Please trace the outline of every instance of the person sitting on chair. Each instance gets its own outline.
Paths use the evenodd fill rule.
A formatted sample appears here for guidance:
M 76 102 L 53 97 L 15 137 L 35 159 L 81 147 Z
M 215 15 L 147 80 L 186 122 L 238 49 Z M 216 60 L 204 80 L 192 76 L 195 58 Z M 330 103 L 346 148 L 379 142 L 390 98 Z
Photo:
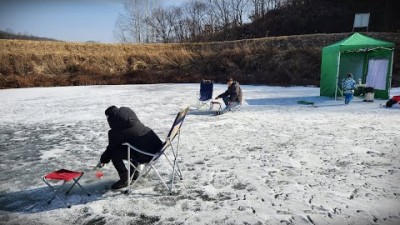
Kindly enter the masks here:
M 122 159 L 127 159 L 127 146 L 121 144 L 128 142 L 133 146 L 145 152 L 151 153 L 155 153 L 159 151 L 162 145 L 162 142 L 153 130 L 143 125 L 133 111 L 133 110 L 127 107 L 121 107 L 111 106 L 106 109 L 105 113 L 109 125 L 111 129 L 108 132 L 108 139 L 109 143 L 106 149 L 101 156 L 98 166 L 102 167 L 111 160 L 121 179 L 111 186 L 112 189 L 119 189 L 127 186 L 128 182 L 128 172 Z M 151 156 L 144 155 L 132 150 L 130 154 L 134 162 L 135 167 L 137 167 L 138 163 L 147 162 L 151 160 Z M 137 170 L 134 175 L 130 175 L 134 181 L 139 175 Z M 132 165 L 130 171 L 134 171 Z
M 226 106 L 224 110 L 222 111 L 227 111 L 240 104 L 241 104 L 242 100 L 242 91 L 238 82 L 233 80 L 232 76 L 227 79 L 228 88 L 225 92 L 217 96 L 216 99 L 222 98 Z

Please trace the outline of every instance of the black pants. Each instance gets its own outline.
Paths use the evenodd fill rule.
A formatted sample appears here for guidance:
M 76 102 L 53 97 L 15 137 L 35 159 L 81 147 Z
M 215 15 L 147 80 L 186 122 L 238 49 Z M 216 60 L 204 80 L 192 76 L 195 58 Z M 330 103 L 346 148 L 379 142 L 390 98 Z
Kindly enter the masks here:
M 395 104 L 398 103 L 392 99 L 389 99 L 386 104 L 386 107 L 391 107 Z
M 159 151 L 162 147 L 162 143 L 158 136 L 152 131 L 151 131 L 142 137 L 136 138 L 134 143 L 129 142 L 132 145 L 143 151 L 150 153 L 155 153 Z M 123 145 L 113 150 L 111 154 L 111 160 L 114 166 L 121 178 L 128 172 L 123 162 L 124 158 L 126 161 L 128 157 L 127 150 L 127 146 Z M 130 153 L 131 155 L 131 160 L 136 167 L 140 163 L 145 163 L 151 161 L 152 157 L 137 152 L 132 149 Z M 133 173 L 134 169 L 131 165 L 131 170 Z

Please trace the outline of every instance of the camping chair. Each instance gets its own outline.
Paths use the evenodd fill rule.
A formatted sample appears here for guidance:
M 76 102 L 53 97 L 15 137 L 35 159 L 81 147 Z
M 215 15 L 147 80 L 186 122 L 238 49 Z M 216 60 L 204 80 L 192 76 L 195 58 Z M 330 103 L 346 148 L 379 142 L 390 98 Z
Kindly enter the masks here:
M 241 93 L 242 97 L 241 101 L 233 102 L 231 106 L 230 107 L 229 111 L 233 112 L 237 111 L 241 111 L 240 110 L 243 104 L 244 98 L 243 92 Z
M 54 193 L 52 197 L 48 202 L 49 205 L 56 196 L 60 198 L 67 206 L 68 208 L 72 207 L 66 201 L 66 200 L 59 195 L 62 188 L 66 183 L 73 180 L 74 182 L 71 187 L 67 190 L 66 195 L 70 194 L 69 193 L 76 184 L 89 196 L 91 195 L 80 185 L 78 181 L 82 177 L 84 173 L 82 172 L 73 171 L 62 169 L 59 170 L 54 172 L 52 172 L 48 174 L 43 177 L 43 181 L 47 184 Z M 61 185 L 57 188 L 56 188 L 50 184 L 49 180 L 59 181 L 63 181 L 62 185 Z
M 209 106 L 207 107 L 211 108 L 210 101 L 211 103 L 213 92 L 213 81 L 209 80 L 202 80 L 202 82 L 200 84 L 200 93 L 197 109 L 199 109 L 204 106 Z
M 234 105 L 230 107 L 230 110 L 231 112 L 240 111 L 241 105 L 242 107 L 242 102 L 235 102 L 233 103 Z
M 223 114 L 227 112 L 231 112 L 240 111 L 241 105 L 242 107 L 242 102 L 236 102 L 232 103 L 232 105 L 230 105 L 224 109 L 222 109 L 221 106 L 217 112 L 216 110 L 216 114 L 219 115 Z
M 175 177 L 177 173 L 181 180 L 183 179 L 182 175 L 177 159 L 179 151 L 179 142 L 180 130 L 186 115 L 187 115 L 189 109 L 188 107 L 178 113 L 170 130 L 166 139 L 161 148 L 158 152 L 154 154 L 148 153 L 136 148 L 128 143 L 124 143 L 127 147 L 128 161 L 134 169 L 133 174 L 142 167 L 141 171 L 137 179 L 131 184 L 130 173 L 131 175 L 130 166 L 128 166 L 128 187 L 125 193 L 129 193 L 130 187 L 134 185 L 139 180 L 144 177 L 153 169 L 158 177 L 167 189 L 171 195 Z M 169 186 L 161 176 L 155 166 L 158 160 L 163 154 L 172 168 L 171 180 Z M 135 162 L 135 159 L 131 159 L 131 149 L 142 154 L 147 155 L 153 157 L 150 161 L 146 163 L 136 164 L 138 166 L 135 166 L 135 163 L 141 163 L 139 162 Z M 170 160 L 164 152 L 170 147 L 173 155 L 173 161 Z M 177 135 L 178 137 L 177 143 L 176 145 L 176 149 L 173 147 L 172 142 Z
M 243 104 L 244 99 L 243 98 L 243 94 L 242 92 L 242 97 L 241 101 L 236 101 L 232 103 L 224 109 L 222 111 L 222 107 L 220 106 L 218 111 L 217 112 L 218 116 L 220 114 L 222 114 L 229 111 L 231 112 L 240 111 L 241 108 Z M 216 102 L 211 102 L 214 103 Z

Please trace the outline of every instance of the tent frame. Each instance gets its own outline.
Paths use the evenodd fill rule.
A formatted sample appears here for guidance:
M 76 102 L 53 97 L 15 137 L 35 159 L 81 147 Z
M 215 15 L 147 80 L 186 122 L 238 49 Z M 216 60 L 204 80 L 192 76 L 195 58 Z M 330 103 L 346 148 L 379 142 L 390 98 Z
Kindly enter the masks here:
M 339 80 L 342 74 L 348 67 L 348 72 L 351 72 L 365 81 L 368 69 L 368 60 L 376 58 L 388 59 L 388 71 L 386 75 L 386 87 L 382 90 L 376 90 L 375 97 L 385 99 L 389 98 L 390 94 L 391 83 L 393 68 L 394 47 L 394 43 L 383 41 L 362 35 L 358 33 L 355 33 L 349 37 L 331 45 L 324 47 L 322 53 L 320 95 L 323 96 L 338 98 L 338 92 L 340 88 Z M 362 56 L 364 52 L 366 57 Z

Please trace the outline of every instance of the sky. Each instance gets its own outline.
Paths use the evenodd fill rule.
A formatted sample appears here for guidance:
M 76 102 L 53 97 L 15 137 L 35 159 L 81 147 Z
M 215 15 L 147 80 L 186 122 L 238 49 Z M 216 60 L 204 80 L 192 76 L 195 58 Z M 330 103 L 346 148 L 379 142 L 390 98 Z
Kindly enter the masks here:
M 75 42 L 80 42 L 93 41 L 103 43 L 114 43 L 118 42 L 113 32 L 118 15 L 125 13 L 123 4 L 125 0 L 0 0 L 0 30 L 42 37 L 51 38 L 64 41 Z M 175 0 L 173 1 L 163 1 L 164 5 L 179 4 L 184 0 Z

